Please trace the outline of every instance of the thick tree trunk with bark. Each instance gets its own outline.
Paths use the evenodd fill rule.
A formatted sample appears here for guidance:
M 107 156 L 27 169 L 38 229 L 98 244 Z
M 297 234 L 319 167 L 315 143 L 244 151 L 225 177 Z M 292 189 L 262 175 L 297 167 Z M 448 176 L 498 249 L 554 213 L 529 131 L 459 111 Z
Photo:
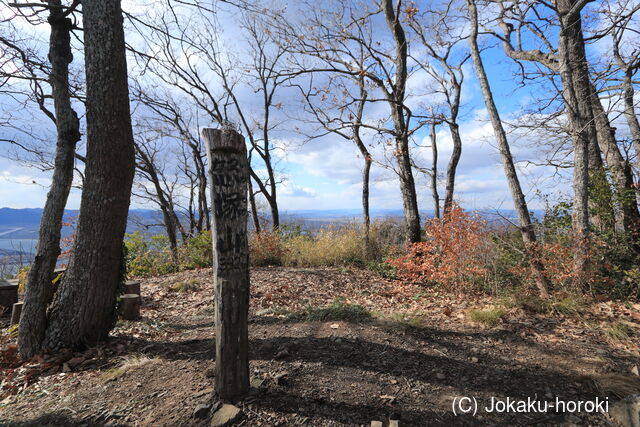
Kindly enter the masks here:
M 563 96 L 570 122 L 572 138 L 574 143 L 574 178 L 573 185 L 574 195 L 573 218 L 573 227 L 575 236 L 574 273 L 576 286 L 581 287 L 585 284 L 589 261 L 588 256 L 590 226 L 589 221 L 588 197 L 589 179 L 589 144 L 596 139 L 591 106 L 591 83 L 587 66 L 581 19 L 581 9 L 573 10 L 580 0 L 557 0 L 556 5 L 558 10 L 560 25 L 560 30 L 558 46 L 559 67 L 563 88 Z
M 613 204 L 613 193 L 609 184 L 598 140 L 594 139 L 589 141 L 589 214 L 592 227 L 601 232 L 613 232 L 615 222 Z
M 616 140 L 615 131 L 611 126 L 609 119 L 595 88 L 591 84 L 591 98 L 598 143 L 614 182 L 615 188 L 615 230 L 621 233 L 636 232 L 640 218 L 635 197 L 635 189 L 633 183 L 633 175 L 630 166 L 621 153 Z
M 623 80 L 623 85 L 624 113 L 633 141 L 634 148 L 636 152 L 636 166 L 640 171 L 640 123 L 636 114 L 634 100 L 635 92 L 633 82 L 633 70 L 627 67 Z
M 19 345 L 21 356 L 26 359 L 39 352 L 46 328 L 46 311 L 52 297 L 53 287 L 51 280 L 60 252 L 61 230 L 64 212 L 73 179 L 75 149 L 80 137 L 79 122 L 76 112 L 72 109 L 68 77 L 68 68 L 73 58 L 70 45 L 70 38 L 73 22 L 62 14 L 62 9 L 52 9 L 49 19 L 51 29 L 49 55 L 51 66 L 50 84 L 51 84 L 56 119 L 57 141 L 52 182 L 43 211 L 41 219 L 36 255 L 30 269 L 19 331 Z M 60 0 L 50 2 L 50 7 L 61 6 Z
M 64 348 L 75 348 L 104 339 L 114 324 L 116 300 L 121 271 L 123 235 L 125 231 L 134 171 L 134 145 L 131 126 L 122 14 L 119 0 L 83 0 L 83 22 L 85 42 L 85 60 L 87 95 L 87 156 L 80 214 L 73 251 L 69 266 L 51 307 L 43 348 L 54 351 Z
M 521 234 L 527 252 L 528 260 L 537 287 L 541 297 L 548 298 L 549 283 L 544 271 L 544 267 L 539 259 L 536 244 L 536 238 L 525 197 L 521 187 L 511 153 L 507 137 L 498 112 L 484 67 L 477 42 L 478 30 L 478 21 L 476 5 L 474 0 L 467 0 L 471 23 L 471 32 L 468 40 L 472 57 L 486 106 L 488 110 L 498 145 L 503 165 L 514 204 L 518 216 Z
M 406 138 L 399 138 L 396 142 L 396 158 L 398 162 L 400 186 L 403 202 L 404 215 L 406 231 L 406 241 L 410 243 L 420 242 L 421 238 L 421 229 L 415 185 L 410 159 L 408 142 Z
M 215 375 L 215 389 L 222 399 L 235 399 L 247 393 L 249 389 L 248 330 L 249 286 L 249 255 L 247 233 L 247 186 L 249 175 L 245 143 L 243 137 L 235 131 L 210 129 L 206 128 L 202 131 L 209 157 L 212 211 L 214 267 L 216 346 Z
M 407 76 L 407 62 L 408 54 L 406 37 L 398 16 L 402 2 L 397 2 L 397 10 L 394 10 L 393 0 L 382 0 L 382 7 L 386 22 L 393 35 L 395 46 L 395 55 L 394 59 L 396 71 L 393 90 L 389 92 L 382 86 L 390 105 L 396 139 L 395 154 L 398 164 L 398 172 L 403 203 L 406 232 L 406 239 L 408 243 L 415 243 L 421 241 L 421 229 L 416 192 L 409 149 L 408 132 L 409 123 L 405 113 L 404 106 Z

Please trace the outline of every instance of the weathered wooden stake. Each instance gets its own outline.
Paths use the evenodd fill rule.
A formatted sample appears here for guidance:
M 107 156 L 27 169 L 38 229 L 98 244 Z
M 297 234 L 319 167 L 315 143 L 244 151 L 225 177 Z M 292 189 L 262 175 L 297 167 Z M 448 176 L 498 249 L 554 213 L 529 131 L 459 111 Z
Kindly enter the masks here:
M 121 315 L 123 319 L 128 320 L 136 320 L 140 318 L 140 299 L 139 295 L 135 294 L 125 294 L 120 297 L 122 305 L 121 306 Z
M 230 400 L 246 394 L 249 388 L 248 337 L 249 271 L 249 260 L 247 230 L 247 188 L 249 172 L 244 139 L 237 131 L 205 128 L 201 132 L 207 148 L 212 208 L 213 260 L 215 299 L 216 351 L 215 376 L 215 388 L 221 398 Z
M 10 325 L 12 326 L 19 323 L 20 322 L 20 318 L 23 306 L 23 302 L 16 302 L 18 303 L 14 303 L 12 309 Z

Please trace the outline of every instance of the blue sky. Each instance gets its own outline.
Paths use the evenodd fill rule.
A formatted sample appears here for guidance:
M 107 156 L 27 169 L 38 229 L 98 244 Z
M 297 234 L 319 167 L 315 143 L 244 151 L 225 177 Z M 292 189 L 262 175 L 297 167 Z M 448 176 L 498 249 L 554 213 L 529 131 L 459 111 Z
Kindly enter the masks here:
M 360 166 L 362 161 L 352 143 L 334 136 L 328 136 L 300 145 L 283 143 L 288 149 L 278 154 L 280 175 L 284 182 L 280 185 L 279 198 L 281 211 L 304 209 L 356 209 L 360 207 Z M 466 69 L 461 120 L 463 147 L 458 173 L 456 196 L 465 207 L 482 209 L 491 208 L 511 208 L 512 204 L 484 106 L 470 62 Z M 43 206 L 50 181 L 50 174 L 8 159 L 12 155 L 4 143 L 0 148 L 0 207 L 22 208 Z M 517 87 L 513 80 L 514 64 L 504 56 L 500 46 L 486 48 L 483 54 L 485 63 L 500 112 L 505 119 L 513 119 L 532 98 L 537 87 Z M 532 208 L 539 208 L 544 204 L 538 193 L 553 197 L 562 193 L 567 194 L 572 190 L 567 179 L 550 178 L 553 171 L 545 167 L 524 166 L 521 162 L 520 167 L 521 179 Z M 379 166 L 374 166 L 372 174 L 371 207 L 375 209 L 398 209 L 402 207 L 398 182 L 393 173 Z M 522 136 L 512 146 L 516 160 L 528 160 L 538 156 L 535 136 Z M 446 128 L 440 127 L 438 133 L 440 155 L 439 170 L 445 172 L 451 149 L 450 137 Z M 421 208 L 431 210 L 431 194 L 426 177 L 416 174 L 417 186 Z M 430 148 L 414 148 L 416 159 L 426 166 L 430 163 Z M 43 115 L 36 112 L 27 121 L 33 126 L 51 127 Z M 67 207 L 78 208 L 80 199 L 79 190 L 74 188 Z M 428 137 L 426 128 L 417 133 L 415 140 L 420 144 Z M 285 114 L 296 109 L 296 105 L 288 105 L 286 95 L 283 101 Z M 135 197 L 132 201 L 132 207 L 150 207 Z M 227 39 L 237 37 L 228 26 L 224 28 Z M 0 138 L 14 132 L 0 127 Z M 244 96 L 251 97 L 251 91 L 245 91 Z M 438 190 L 444 196 L 444 184 Z M 40 32 L 43 39 L 47 32 Z

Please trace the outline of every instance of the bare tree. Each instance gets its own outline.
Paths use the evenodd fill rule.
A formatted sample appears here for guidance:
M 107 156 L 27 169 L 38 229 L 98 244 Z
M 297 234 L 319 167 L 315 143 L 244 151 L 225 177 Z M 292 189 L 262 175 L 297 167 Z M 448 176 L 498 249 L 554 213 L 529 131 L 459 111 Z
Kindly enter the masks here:
M 54 352 L 64 347 L 73 348 L 104 339 L 114 324 L 117 292 L 121 278 L 123 238 L 125 231 L 135 164 L 135 156 L 130 114 L 122 12 L 119 0 L 83 0 L 83 17 L 87 90 L 87 152 L 86 175 L 73 251 L 67 272 L 48 312 L 48 319 L 43 348 Z
M 148 76 L 150 74 L 168 89 L 182 91 L 197 107 L 200 113 L 206 115 L 208 121 L 223 127 L 229 126 L 243 130 L 249 142 L 249 157 L 260 160 L 266 171 L 266 176 L 262 177 L 256 171 L 260 164 L 251 165 L 250 170 L 253 181 L 270 206 L 273 227 L 278 228 L 280 221 L 277 200 L 277 187 L 279 183 L 273 155 L 274 147 L 271 134 L 278 125 L 272 116 L 274 109 L 280 108 L 275 98 L 278 88 L 291 77 L 282 76 L 279 71 L 285 52 L 272 42 L 272 38 L 249 12 L 244 14 L 239 26 L 244 29 L 247 36 L 245 48 L 250 51 L 251 61 L 245 65 L 235 58 L 230 48 L 226 49 L 218 33 L 214 15 L 210 11 L 195 4 L 182 3 L 177 5 L 165 0 L 154 14 L 141 17 L 129 15 L 130 21 L 135 27 L 143 40 L 143 46 L 130 48 L 135 52 L 140 69 Z M 239 95 L 241 89 L 246 92 L 255 91 L 255 96 L 248 101 Z M 260 105 L 260 113 L 252 109 L 252 105 Z
M 304 99 L 306 111 L 311 115 L 313 121 L 319 124 L 323 130 L 319 132 L 314 129 L 314 133 L 308 136 L 309 139 L 321 138 L 329 134 L 334 134 L 354 143 L 363 159 L 361 200 L 364 231 L 364 247 L 365 257 L 369 257 L 370 227 L 370 176 L 373 157 L 363 139 L 362 131 L 365 106 L 369 96 L 364 75 L 350 76 L 342 76 L 338 74 L 319 89 L 313 78 L 309 78 L 306 86 L 297 85 Z M 361 49 L 359 56 L 360 68 L 363 68 L 365 52 Z M 342 93 L 342 97 L 335 95 Z M 355 89 L 356 93 L 352 93 Z
M 136 135 L 135 149 L 136 153 L 136 169 L 139 180 L 138 185 L 139 191 L 133 193 L 138 197 L 157 205 L 162 213 L 164 227 L 169 241 L 169 245 L 174 262 L 177 262 L 178 250 L 178 230 L 180 230 L 183 240 L 187 237 L 184 229 L 176 213 L 174 198 L 177 182 L 175 175 L 170 178 L 164 172 L 165 163 L 160 159 L 162 151 L 167 148 L 157 139 L 151 137 L 152 132 L 146 128 L 143 135 Z M 152 188 L 146 186 L 150 183 Z
M 576 239 L 575 271 L 578 283 L 584 281 L 588 263 L 589 221 L 589 166 L 597 166 L 600 161 L 598 150 L 611 154 L 620 148 L 610 145 L 611 139 L 601 137 L 609 133 L 607 129 L 601 129 L 599 139 L 596 127 L 598 123 L 595 119 L 592 93 L 593 89 L 587 61 L 582 26 L 582 10 L 589 2 L 585 0 L 557 0 L 552 3 L 533 3 L 526 1 L 500 2 L 500 12 L 498 20 L 503 32 L 502 40 L 504 49 L 508 56 L 519 61 L 528 61 L 540 64 L 559 76 L 562 87 L 561 92 L 573 142 L 574 156 L 574 228 Z M 546 50 L 524 48 L 522 33 L 526 32 L 540 43 Z M 555 25 L 559 28 L 557 45 L 554 45 L 545 35 L 544 28 L 549 28 Z M 612 174 L 620 191 L 624 191 L 626 183 L 620 178 L 624 176 L 624 171 Z M 607 166 L 613 170 L 620 167 L 620 162 L 612 161 Z M 527 16 L 532 14 L 535 18 L 546 17 L 537 22 Z M 550 14 L 538 10 L 538 8 L 547 8 Z M 516 37 L 515 46 L 512 39 L 515 32 Z M 600 174 L 591 174 L 594 179 Z
M 396 163 L 403 203 L 406 235 L 407 242 L 420 242 L 421 229 L 415 182 L 412 169 L 413 163 L 410 152 L 410 141 L 415 132 L 425 124 L 424 117 L 417 115 L 407 106 L 407 81 L 413 70 L 409 69 L 408 43 L 401 17 L 404 9 L 402 1 L 383 0 L 377 4 L 377 8 L 371 9 L 368 4 L 337 2 L 321 6 L 307 5 L 304 25 L 300 27 L 288 22 L 282 14 L 275 18 L 279 37 L 293 54 L 311 58 L 316 61 L 309 65 L 299 59 L 297 74 L 314 73 L 338 74 L 353 77 L 362 76 L 376 90 L 376 94 L 369 97 L 369 102 L 386 104 L 390 113 L 391 128 L 385 126 L 386 120 L 380 120 L 380 125 L 365 121 L 361 126 L 375 131 L 393 140 L 393 153 Z M 358 53 L 362 48 L 367 54 L 364 68 L 358 65 Z M 385 28 L 380 28 L 375 21 L 384 18 Z M 387 38 L 381 35 L 385 29 Z
M 450 209 L 454 198 L 455 180 L 457 168 L 462 152 L 462 142 L 458 117 L 460 112 L 462 87 L 464 80 L 463 66 L 470 57 L 468 52 L 459 49 L 460 42 L 464 40 L 463 26 L 454 26 L 455 17 L 451 15 L 451 4 L 442 11 L 427 11 L 420 14 L 411 14 L 410 24 L 426 51 L 426 58 L 416 58 L 416 63 L 434 80 L 436 85 L 435 94 L 443 96 L 447 112 L 438 114 L 438 119 L 447 123 L 453 143 L 453 150 L 447 167 L 444 206 L 445 215 Z M 438 149 L 435 145 L 435 135 L 432 128 L 432 148 Z
M 44 105 L 44 96 L 40 97 L 37 90 L 36 95 L 41 109 L 55 121 L 57 132 L 57 140 L 52 183 L 48 193 L 41 220 L 36 254 L 29 273 L 19 332 L 20 355 L 27 358 L 38 352 L 45 333 L 46 323 L 46 311 L 53 292 L 51 281 L 60 253 L 60 239 L 64 211 L 73 180 L 76 143 L 80 140 L 80 126 L 78 117 L 71 104 L 71 92 L 69 86 L 69 65 L 73 59 L 71 48 L 71 31 L 76 27 L 70 17 L 80 2 L 76 1 L 66 6 L 60 0 L 55 0 L 48 3 L 45 8 L 48 12 L 48 20 L 51 30 L 49 44 L 50 73 L 48 82 L 51 86 L 54 109 L 53 117 Z M 31 63 L 23 53 L 23 63 Z M 39 87 L 38 79 L 31 82 Z
M 138 84 L 134 90 L 133 99 L 145 107 L 136 113 L 144 119 L 140 122 L 152 134 L 158 134 L 157 130 L 162 130 L 161 134 L 175 141 L 178 146 L 180 155 L 175 156 L 176 162 L 172 162 L 188 181 L 189 200 L 186 206 L 182 207 L 189 219 L 189 230 L 188 234 L 184 229 L 180 230 L 183 238 L 210 229 L 210 223 L 207 190 L 208 181 L 206 168 L 207 164 L 206 156 L 198 131 L 198 113 L 189 103 L 184 101 L 184 97 L 179 97 L 167 91 L 144 89 Z M 140 144 L 146 140 L 143 135 Z M 181 229 L 179 220 L 176 224 Z M 176 207 L 180 204 L 175 200 Z
M 539 259 L 536 246 L 536 237 L 526 200 L 520 184 L 507 137 L 499 113 L 495 104 L 493 94 L 486 74 L 477 39 L 479 29 L 477 8 L 474 0 L 467 0 L 470 22 L 470 33 L 468 41 L 475 69 L 494 131 L 511 194 L 517 213 L 522 237 L 528 256 L 528 261 L 531 267 L 539 293 L 544 298 L 548 297 L 549 284 L 544 272 L 544 268 Z

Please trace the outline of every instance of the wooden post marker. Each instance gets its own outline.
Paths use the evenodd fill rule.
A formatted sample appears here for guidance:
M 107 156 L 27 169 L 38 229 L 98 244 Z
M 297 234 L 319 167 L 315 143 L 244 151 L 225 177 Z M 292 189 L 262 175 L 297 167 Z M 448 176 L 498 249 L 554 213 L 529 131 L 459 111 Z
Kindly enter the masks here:
M 19 323 L 20 322 L 20 318 L 23 306 L 23 302 L 18 302 L 13 304 L 11 316 L 10 325 L 12 326 Z
M 249 260 L 247 230 L 247 188 L 249 172 L 244 139 L 237 131 L 205 128 L 201 132 L 206 145 L 209 164 L 209 176 L 211 191 L 211 201 L 213 244 L 213 263 L 215 298 L 216 351 L 215 374 L 215 388 L 221 398 L 230 400 L 246 394 L 249 390 L 248 333 L 249 277 Z

